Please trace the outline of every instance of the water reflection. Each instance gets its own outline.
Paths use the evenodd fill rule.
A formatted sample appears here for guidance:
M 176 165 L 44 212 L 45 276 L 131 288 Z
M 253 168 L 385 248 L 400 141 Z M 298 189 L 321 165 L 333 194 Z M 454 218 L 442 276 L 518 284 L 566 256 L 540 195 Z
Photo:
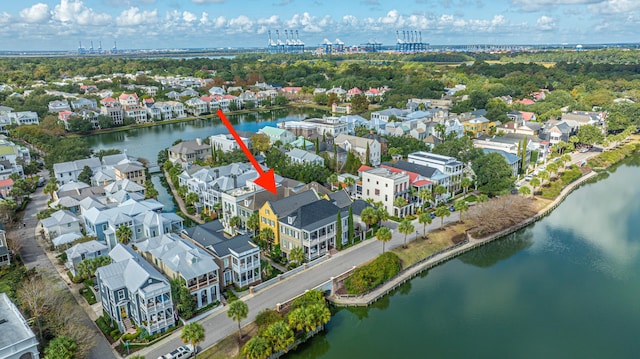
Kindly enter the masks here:
M 637 258 L 640 251 L 640 242 L 633 240 L 630 231 L 635 231 L 636 224 L 640 219 L 637 213 L 640 209 L 640 186 L 633 185 L 633 179 L 640 177 L 640 168 L 626 166 L 618 168 L 616 176 L 610 176 L 607 180 L 588 185 L 588 190 L 574 192 L 571 196 L 571 200 L 559 207 L 544 223 L 544 228 L 549 235 L 541 237 L 548 242 L 555 232 L 569 232 L 598 249 L 617 265 L 623 267 L 633 262 Z
M 521 251 L 533 246 L 533 235 L 531 229 L 524 229 L 498 240 L 493 243 L 462 255 L 458 258 L 463 263 L 483 268 L 490 267 L 501 261 L 509 258 Z

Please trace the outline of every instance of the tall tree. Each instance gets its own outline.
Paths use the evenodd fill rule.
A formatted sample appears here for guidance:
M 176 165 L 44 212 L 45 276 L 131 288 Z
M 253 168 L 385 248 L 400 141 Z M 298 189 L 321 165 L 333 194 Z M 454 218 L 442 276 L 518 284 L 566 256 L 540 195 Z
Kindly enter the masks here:
M 257 335 L 249 340 L 242 348 L 242 354 L 248 359 L 266 359 L 273 353 L 272 348 L 264 337 Z
M 463 221 L 463 213 L 469 209 L 469 207 L 466 201 L 462 200 L 460 201 L 458 201 L 454 204 L 454 208 L 455 210 L 460 212 L 460 221 Z
M 254 212 L 248 218 L 246 223 L 247 227 L 253 231 L 253 235 L 255 236 L 255 232 L 259 229 L 260 224 L 259 220 L 259 216 L 258 212 Z
M 279 321 L 272 324 L 265 330 L 264 335 L 265 339 L 269 342 L 274 351 L 274 352 L 283 351 L 287 353 L 289 346 L 293 344 L 295 340 L 293 330 L 282 321 Z
M 410 219 L 405 219 L 399 224 L 398 229 L 399 232 L 404 234 L 404 242 L 403 247 L 405 248 L 407 247 L 406 243 L 407 237 L 407 235 L 413 232 L 414 231 L 414 227 Z
M 461 181 L 461 187 L 463 188 L 464 196 L 463 198 L 467 199 L 466 198 L 468 189 L 472 184 L 473 183 L 472 179 L 468 177 L 464 177 Z
M 441 223 L 440 227 L 442 228 L 443 226 L 443 222 L 445 217 L 449 216 L 450 212 L 448 208 L 446 206 L 442 205 L 442 206 L 437 207 L 435 211 L 435 216 L 439 217 L 441 219 Z
M 434 190 L 434 191 L 436 195 L 436 207 L 441 199 L 442 201 L 442 197 L 447 191 L 446 187 L 445 187 L 441 185 L 437 185 Z
M 227 316 L 237 322 L 239 331 L 238 329 L 239 341 L 243 340 L 242 339 L 242 335 L 241 320 L 247 318 L 249 309 L 246 303 L 238 299 L 229 304 L 229 308 L 227 312 Z
M 512 169 L 502 155 L 498 153 L 489 153 L 477 159 L 472 165 L 477 177 L 478 189 L 483 192 L 490 194 L 498 194 L 512 188 L 514 183 L 514 179 L 512 176 Z
M 367 207 L 362 210 L 360 217 L 361 216 L 362 221 L 366 224 L 367 224 L 367 230 L 371 228 L 374 224 L 378 222 L 378 215 L 376 209 L 373 207 Z
M 295 246 L 290 252 L 289 256 L 291 261 L 295 262 L 299 265 L 303 262 L 305 258 L 305 254 L 303 248 L 300 246 Z
M 93 175 L 92 169 L 88 166 L 84 166 L 82 170 L 78 176 L 78 181 L 91 185 L 91 178 Z
M 197 350 L 196 346 L 200 343 L 205 340 L 205 331 L 203 326 L 198 322 L 194 322 L 184 325 L 180 337 L 184 344 L 190 344 L 194 352 L 194 357 L 197 357 Z
M 354 238 L 354 230 L 355 232 L 354 224 L 353 211 L 352 206 L 349 206 L 348 215 L 348 242 L 349 244 L 353 244 Z
M 77 354 L 78 346 L 76 342 L 73 338 L 66 336 L 58 336 L 50 341 L 48 345 L 45 349 L 45 354 L 44 359 L 75 359 Z
M 123 224 L 116 228 L 116 237 L 121 244 L 127 245 L 132 238 L 133 233 L 130 227 L 127 226 Z
M 391 240 L 392 236 L 391 230 L 387 227 L 381 226 L 376 232 L 376 237 L 381 243 L 382 241 L 383 249 L 383 254 L 385 251 L 385 243 Z
M 433 197 L 430 190 L 426 188 L 421 188 L 418 193 L 418 197 L 421 199 L 423 209 L 425 208 L 425 204 L 430 203 L 431 200 L 433 200 Z
M 536 190 L 540 185 L 541 183 L 539 178 L 535 177 L 529 181 L 529 183 L 532 187 L 534 195 Z
M 426 227 L 427 225 L 432 223 L 432 219 L 428 212 L 423 212 L 419 214 L 418 218 L 418 222 L 421 224 L 423 224 L 423 239 L 426 235 Z

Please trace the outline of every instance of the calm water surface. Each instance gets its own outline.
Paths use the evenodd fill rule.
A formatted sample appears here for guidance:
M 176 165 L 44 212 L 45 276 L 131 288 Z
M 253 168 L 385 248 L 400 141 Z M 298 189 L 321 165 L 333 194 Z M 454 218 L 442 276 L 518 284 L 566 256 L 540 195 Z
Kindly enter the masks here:
M 640 332 L 640 235 L 637 229 L 640 222 L 640 188 L 637 184 L 640 177 L 640 158 L 634 158 L 618 168 L 605 179 L 584 186 L 572 194 L 551 214 L 541 221 L 509 237 L 457 258 L 413 280 L 369 308 L 339 309 L 328 325 L 327 331 L 287 357 L 296 358 L 639 358 L 640 342 L 637 337 Z
M 192 140 L 198 137 L 203 139 L 209 136 L 229 132 L 217 117 L 212 119 L 200 119 L 188 122 L 169 124 L 98 135 L 89 136 L 85 138 L 93 150 L 112 149 L 126 150 L 130 156 L 146 158 L 154 164 L 157 160 L 157 156 L 160 151 L 169 147 L 178 139 L 187 140 Z M 240 131 L 255 132 L 267 125 L 273 126 L 282 121 L 296 121 L 311 117 L 322 116 L 322 113 L 317 113 L 310 110 L 303 109 L 299 111 L 275 111 L 241 115 L 233 115 L 228 117 L 236 130 Z M 164 211 L 173 213 L 174 207 L 173 199 L 166 189 L 160 184 L 160 174 L 154 174 L 151 179 L 159 193 L 158 200 L 165 205 Z

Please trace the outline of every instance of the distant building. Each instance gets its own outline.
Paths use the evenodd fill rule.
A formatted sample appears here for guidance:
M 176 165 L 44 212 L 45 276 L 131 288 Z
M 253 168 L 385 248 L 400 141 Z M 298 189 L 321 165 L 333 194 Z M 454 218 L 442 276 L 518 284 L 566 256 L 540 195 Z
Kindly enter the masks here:
M 224 152 L 230 152 L 237 149 L 241 149 L 239 145 L 232 135 L 228 134 L 220 134 L 216 135 L 210 136 L 210 143 L 213 148 L 222 150 Z M 244 137 L 240 137 L 240 138 L 247 148 L 251 148 L 251 142 L 249 138 Z
M 0 327 L 2 331 L 0 338 L 0 358 L 11 359 L 39 359 L 38 341 L 21 313 L 15 305 L 5 293 L 0 293 Z

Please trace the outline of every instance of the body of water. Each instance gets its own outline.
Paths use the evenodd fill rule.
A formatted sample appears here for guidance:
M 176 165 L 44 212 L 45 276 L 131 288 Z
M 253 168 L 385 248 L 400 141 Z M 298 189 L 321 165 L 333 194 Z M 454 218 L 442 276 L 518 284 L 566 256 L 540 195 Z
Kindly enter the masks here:
M 584 186 L 573 193 L 549 216 L 517 233 L 459 257 L 425 273 L 368 308 L 338 309 L 327 326 L 328 330 L 289 355 L 288 358 L 599 358 L 637 358 L 640 352 L 640 342 L 636 339 L 640 329 L 640 237 L 637 226 L 640 221 L 640 187 L 636 184 L 640 175 L 640 158 L 633 158 L 610 173 L 607 178 Z
M 117 132 L 93 135 L 85 137 L 94 152 L 103 149 L 118 149 L 122 151 L 126 151 L 128 155 L 138 158 L 144 158 L 153 163 L 157 162 L 157 156 L 160 151 L 169 147 L 178 139 L 187 140 L 192 140 L 199 137 L 203 139 L 216 134 L 229 133 L 218 117 L 207 119 L 199 119 L 191 121 L 140 128 Z M 237 131 L 255 132 L 266 126 L 275 126 L 278 122 L 287 121 L 297 121 L 316 116 L 322 116 L 322 114 L 303 109 L 299 111 L 284 110 L 227 116 Z M 155 187 L 159 193 L 158 200 L 165 205 L 164 211 L 174 212 L 174 203 L 171 195 L 160 183 L 160 175 L 156 174 L 151 177 Z

